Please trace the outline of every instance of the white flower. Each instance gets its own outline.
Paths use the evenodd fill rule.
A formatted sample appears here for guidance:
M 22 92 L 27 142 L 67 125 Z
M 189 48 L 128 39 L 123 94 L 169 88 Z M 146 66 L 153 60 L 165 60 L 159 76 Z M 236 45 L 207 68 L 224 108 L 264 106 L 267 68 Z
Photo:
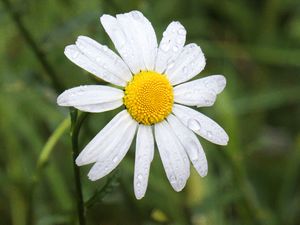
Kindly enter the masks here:
M 139 199 L 143 197 L 147 188 L 150 166 L 154 153 L 154 139 L 156 142 L 167 177 L 175 190 L 179 191 L 183 189 L 190 174 L 190 160 L 201 177 L 207 174 L 208 167 L 206 157 L 202 147 L 195 133 L 216 144 L 226 145 L 229 138 L 225 131 L 214 121 L 197 111 L 185 106 L 194 106 L 201 107 L 213 105 L 217 95 L 225 88 L 226 80 L 222 75 L 215 75 L 183 83 L 198 75 L 205 67 L 205 58 L 199 46 L 195 44 L 185 44 L 186 30 L 179 22 L 172 22 L 168 26 L 159 45 L 152 25 L 138 10 L 115 16 L 103 15 L 100 20 L 105 30 L 108 34 L 120 56 L 106 47 L 87 37 L 79 36 L 75 45 L 70 45 L 65 48 L 65 54 L 72 62 L 98 77 L 121 88 L 98 85 L 89 85 L 72 88 L 64 92 L 58 97 L 57 102 L 60 106 L 72 106 L 80 110 L 90 112 L 102 112 L 115 109 L 123 105 L 127 108 L 119 113 L 103 128 L 83 150 L 75 161 L 78 166 L 94 163 L 88 175 L 90 180 L 95 181 L 110 173 L 120 162 L 124 157 L 129 149 L 136 132 L 137 131 L 134 179 L 134 190 L 136 198 Z

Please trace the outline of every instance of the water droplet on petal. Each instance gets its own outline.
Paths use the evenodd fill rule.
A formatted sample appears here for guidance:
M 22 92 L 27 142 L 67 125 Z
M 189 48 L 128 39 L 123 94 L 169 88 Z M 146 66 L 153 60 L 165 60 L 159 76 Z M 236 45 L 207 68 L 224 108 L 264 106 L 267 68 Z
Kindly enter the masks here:
M 108 51 L 108 48 L 105 44 L 102 48 L 102 49 L 104 52 Z
M 210 99 L 204 99 L 205 104 L 209 106 L 213 104 L 213 101 Z
M 170 63 L 169 65 L 168 63 L 167 69 L 170 69 L 174 67 L 174 63 Z
M 207 136 L 208 138 L 212 138 L 212 132 L 211 131 L 207 131 Z
M 183 186 L 184 182 L 182 178 L 180 178 L 178 182 L 180 186 Z
M 112 163 L 116 163 L 118 161 L 118 157 L 114 157 L 112 161 L 114 162 Z
M 178 34 L 183 35 L 187 34 L 186 33 L 186 30 L 183 28 L 182 28 L 178 30 Z
M 140 174 L 138 174 L 137 179 L 140 180 L 144 177 Z
M 192 118 L 188 120 L 187 123 L 188 128 L 192 129 L 190 130 L 199 131 L 201 129 L 201 125 L 199 121 L 195 119 Z
M 176 183 L 176 179 L 174 175 L 171 175 L 169 179 L 171 181 L 169 182 L 173 184 Z
M 133 11 L 132 13 L 132 17 L 137 20 L 141 17 L 140 16 L 138 12 L 137 11 Z

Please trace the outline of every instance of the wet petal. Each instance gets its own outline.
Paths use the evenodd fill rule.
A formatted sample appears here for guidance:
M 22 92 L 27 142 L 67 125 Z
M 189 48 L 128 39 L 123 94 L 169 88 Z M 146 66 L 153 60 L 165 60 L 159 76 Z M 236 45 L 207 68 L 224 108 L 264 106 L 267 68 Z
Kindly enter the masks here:
M 205 106 L 209 106 L 213 105 L 216 99 L 217 94 L 219 94 L 224 88 L 226 84 L 226 80 L 224 76 L 220 75 L 214 75 L 192 81 L 185 83 L 179 85 L 174 88 L 174 101 L 185 105 L 201 107 Z
M 208 165 L 205 153 L 198 139 L 195 134 L 177 119 L 175 115 L 170 115 L 167 119 L 174 132 L 180 141 L 182 145 L 185 149 L 191 161 L 199 175 L 203 177 L 207 175 L 208 167 Z
M 115 85 L 124 87 L 126 85 L 126 81 L 113 74 L 104 68 L 103 65 L 99 65 L 95 60 L 97 59 L 92 59 L 79 50 L 79 48 L 75 45 L 70 45 L 65 48 L 64 54 L 68 57 L 69 61 L 70 60 L 77 65 L 82 68 L 100 78 L 110 83 L 115 84 Z M 109 66 L 113 66 L 111 65 L 106 65 Z
M 121 134 L 120 138 L 115 137 L 115 139 L 111 142 L 107 148 L 102 150 L 104 151 L 99 154 L 99 155 L 96 162 L 91 169 L 88 174 L 89 179 L 93 181 L 97 180 L 105 176 L 118 166 L 121 161 L 125 156 L 129 149 L 135 134 L 136 130 L 138 124 L 133 120 L 130 118 L 128 119 L 127 120 L 127 124 L 125 127 L 125 133 Z M 121 127 L 116 128 L 121 130 Z
M 198 74 L 204 69 L 205 65 L 205 58 L 203 53 L 200 47 L 195 44 L 187 44 L 183 49 L 180 54 L 176 59 L 172 67 L 168 66 L 166 73 L 172 85 L 175 85 L 186 81 L 191 79 Z
M 152 131 L 152 127 L 150 126 L 139 125 L 139 128 L 137 133 L 136 148 L 135 162 L 134 181 L 134 189 L 135 195 L 137 199 L 141 199 L 145 194 L 147 188 L 148 182 L 149 173 L 150 169 L 150 165 L 153 159 L 154 153 L 154 140 Z
M 102 45 L 94 40 L 88 37 L 83 36 L 79 36 L 76 42 L 76 45 L 82 53 L 86 55 L 89 59 L 93 60 L 96 64 L 104 70 L 107 71 L 117 77 L 127 82 L 131 80 L 132 76 L 131 72 L 127 66 L 121 58 L 106 46 Z
M 164 168 L 169 181 L 175 191 L 181 191 L 184 187 L 188 178 L 190 173 L 189 162 L 188 158 L 185 152 L 183 147 L 172 130 L 170 126 L 166 121 L 161 121 L 163 122 L 155 124 L 155 137 L 157 144 L 159 152 Z
M 79 155 L 76 160 L 76 164 L 80 166 L 92 163 L 97 161 L 98 157 L 102 155 L 106 155 L 110 150 L 112 148 L 118 144 L 120 140 L 126 133 L 128 128 L 132 122 L 131 116 L 128 114 L 127 110 L 124 110 L 119 113 L 99 132 L 86 146 Z
M 199 112 L 190 108 L 180 105 L 174 104 L 173 109 L 173 113 L 180 119 L 183 124 L 192 130 L 197 134 L 211 142 L 216 144 L 223 145 L 227 145 L 229 138 L 228 136 L 222 127 L 221 127 L 215 122 L 206 116 Z
M 184 27 L 178 22 L 173 22 L 168 25 L 167 29 L 163 32 L 163 37 L 159 45 L 156 61 L 155 71 L 161 73 L 165 72 L 165 71 L 169 65 L 170 67 L 175 64 L 174 63 L 174 62 L 177 57 L 180 53 L 185 43 L 186 37 L 186 31 Z
M 103 26 L 106 31 L 110 37 L 116 48 L 133 73 L 135 74 L 142 70 L 153 70 L 154 68 L 155 59 L 157 52 L 157 42 L 155 33 L 153 28 L 150 22 L 145 18 L 141 12 L 137 11 L 133 11 L 128 13 L 123 14 L 119 14 L 116 16 L 117 18 L 107 15 L 103 15 L 100 19 Z

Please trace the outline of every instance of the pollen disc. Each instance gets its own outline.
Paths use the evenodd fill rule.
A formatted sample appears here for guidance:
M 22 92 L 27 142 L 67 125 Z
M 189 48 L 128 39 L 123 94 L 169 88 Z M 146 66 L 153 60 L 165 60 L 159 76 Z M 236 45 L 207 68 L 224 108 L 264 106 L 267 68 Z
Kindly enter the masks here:
M 133 78 L 128 84 L 125 88 L 125 95 L 123 99 L 125 105 L 129 113 L 136 121 L 145 125 L 149 125 L 157 123 L 163 120 L 171 113 L 173 104 L 174 97 L 173 92 L 173 88 L 168 79 L 166 75 L 157 73 L 152 71 L 143 71 L 133 76 Z

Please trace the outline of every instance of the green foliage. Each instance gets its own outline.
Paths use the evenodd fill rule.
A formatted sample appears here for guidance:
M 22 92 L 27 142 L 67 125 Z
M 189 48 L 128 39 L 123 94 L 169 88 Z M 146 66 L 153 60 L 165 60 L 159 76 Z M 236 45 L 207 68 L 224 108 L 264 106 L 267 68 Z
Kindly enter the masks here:
M 185 191 L 176 194 L 167 181 L 157 150 L 152 164 L 148 190 L 145 197 L 139 201 L 134 198 L 133 189 L 134 145 L 115 172 L 96 182 L 90 182 L 86 175 L 90 165 L 81 169 L 84 199 L 87 206 L 86 215 L 88 224 L 118 225 L 154 225 L 158 224 L 183 225 L 235 225 L 243 224 L 298 225 L 300 220 L 300 185 L 299 181 L 300 141 L 300 2 L 296 0 L 281 1 L 277 0 L 254 1 L 238 0 L 223 1 L 201 0 L 92 0 L 86 1 L 64 0 L 1 0 L 0 17 L 0 149 L 0 224 L 26 225 L 77 224 L 76 199 L 69 130 L 68 109 L 56 106 L 56 98 L 60 91 L 81 84 L 88 84 L 100 82 L 70 62 L 63 54 L 64 47 L 74 42 L 79 35 L 89 36 L 114 48 L 98 21 L 100 14 L 114 14 L 136 9 L 140 10 L 151 20 L 160 40 L 164 28 L 173 20 L 179 20 L 187 29 L 187 42 L 195 42 L 201 46 L 207 58 L 207 68 L 198 77 L 213 74 L 224 74 L 227 79 L 227 87 L 212 108 L 199 109 L 221 124 L 230 136 L 229 146 L 219 147 L 202 140 L 209 162 L 209 172 L 206 178 L 200 178 L 193 169 Z M 80 132 L 79 147 L 83 147 L 118 111 L 99 114 L 89 114 Z

